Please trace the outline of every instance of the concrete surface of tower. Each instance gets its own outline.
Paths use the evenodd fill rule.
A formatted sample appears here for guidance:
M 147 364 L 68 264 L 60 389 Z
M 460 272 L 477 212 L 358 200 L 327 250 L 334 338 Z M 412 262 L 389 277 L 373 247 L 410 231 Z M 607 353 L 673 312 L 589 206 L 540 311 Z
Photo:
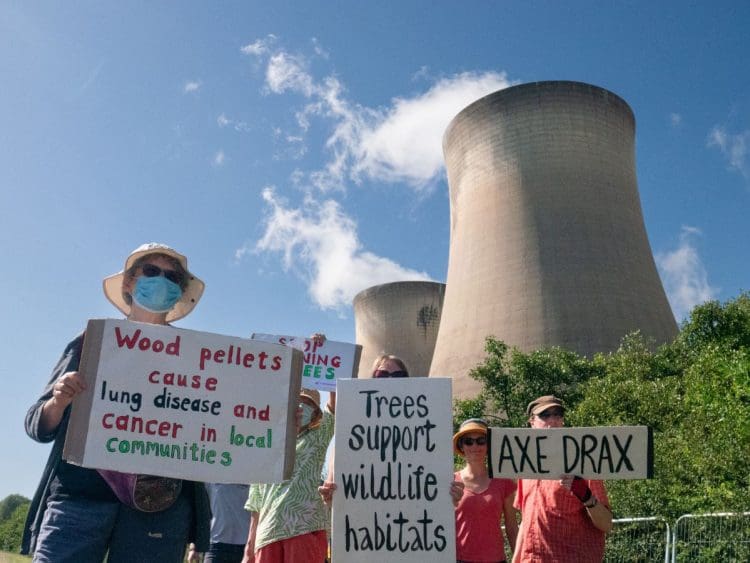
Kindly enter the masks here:
M 406 364 L 412 377 L 424 377 L 428 375 L 440 321 L 445 287 L 443 283 L 420 281 L 402 281 L 378 285 L 365 289 L 356 295 L 353 302 L 355 321 L 356 342 L 363 346 L 359 372 L 359 378 L 371 377 L 372 362 L 383 353 L 399 356 Z
M 636 178 L 635 153 L 635 118 L 626 101 L 602 88 L 578 82 L 552 81 L 523 84 L 499 91 L 471 103 L 452 120 L 443 138 L 451 208 L 450 252 L 443 313 L 429 375 L 453 377 L 454 397 L 474 397 L 480 386 L 466 374 L 484 358 L 484 340 L 489 334 L 525 351 L 558 345 L 588 356 L 617 348 L 623 335 L 638 329 L 658 344 L 671 340 L 678 331 L 654 262 L 643 220 Z

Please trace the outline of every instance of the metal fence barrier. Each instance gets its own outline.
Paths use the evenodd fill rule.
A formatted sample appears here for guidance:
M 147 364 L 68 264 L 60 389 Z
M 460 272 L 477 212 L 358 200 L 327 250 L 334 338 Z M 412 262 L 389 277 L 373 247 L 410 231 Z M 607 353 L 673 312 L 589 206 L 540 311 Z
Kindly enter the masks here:
M 670 543 L 670 527 L 666 519 L 659 517 L 643 517 L 641 518 L 625 518 L 613 520 L 613 528 L 611 533 L 607 535 L 604 563 L 669 563 Z
M 626 518 L 613 520 L 613 531 L 607 536 L 604 563 L 685 563 L 689 562 L 722 563 L 750 563 L 750 512 L 735 513 L 686 514 L 678 518 L 671 530 L 668 522 L 660 517 Z
M 674 527 L 672 542 L 672 563 L 697 562 L 745 563 L 750 562 L 750 512 L 736 513 L 690 514 L 681 516 L 677 521 Z

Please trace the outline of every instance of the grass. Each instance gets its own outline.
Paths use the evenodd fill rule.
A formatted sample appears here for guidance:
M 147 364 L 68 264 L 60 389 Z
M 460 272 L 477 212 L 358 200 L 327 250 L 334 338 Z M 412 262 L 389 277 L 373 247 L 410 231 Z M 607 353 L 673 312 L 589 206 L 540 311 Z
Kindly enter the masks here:
M 19 554 L 0 551 L 0 563 L 27 563 L 31 561 L 31 557 L 25 556 Z

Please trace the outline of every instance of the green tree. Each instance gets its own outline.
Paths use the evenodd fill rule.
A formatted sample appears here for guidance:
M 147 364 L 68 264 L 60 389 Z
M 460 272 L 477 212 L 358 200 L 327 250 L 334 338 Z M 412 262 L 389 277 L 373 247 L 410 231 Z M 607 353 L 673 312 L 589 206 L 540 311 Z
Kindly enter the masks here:
M 0 522 L 0 551 L 17 552 L 20 550 L 26 516 L 29 508 L 30 503 L 27 501 L 16 506 L 12 513 L 5 519 Z
M 15 511 L 16 507 L 24 503 L 30 503 L 29 499 L 19 494 L 12 494 L 0 501 L 0 522 L 5 520 Z
M 485 414 L 494 426 L 524 426 L 526 403 L 537 396 L 553 392 L 564 400 L 568 409 L 566 416 L 568 423 L 575 426 L 620 425 L 648 425 L 654 430 L 655 479 L 639 481 L 609 481 L 608 490 L 617 517 L 659 515 L 673 518 L 691 512 L 747 510 L 750 505 L 750 383 L 750 295 L 744 293 L 727 303 L 709 302 L 695 308 L 674 341 L 657 349 L 637 333 L 626 336 L 616 352 L 598 355 L 590 360 L 558 348 L 528 353 L 511 350 L 504 343 L 491 338 L 487 340 L 487 359 L 470 374 L 484 385 L 480 395 L 476 400 L 456 402 L 456 419 Z

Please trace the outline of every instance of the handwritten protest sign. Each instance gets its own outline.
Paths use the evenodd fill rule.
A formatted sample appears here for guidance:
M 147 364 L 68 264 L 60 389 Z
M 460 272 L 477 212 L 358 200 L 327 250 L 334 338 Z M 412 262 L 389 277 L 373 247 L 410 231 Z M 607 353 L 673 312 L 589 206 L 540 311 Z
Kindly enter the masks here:
M 164 326 L 109 319 L 88 321 L 80 369 L 87 384 L 87 390 L 74 401 L 63 453 L 65 460 L 87 467 L 222 483 L 279 482 L 291 476 L 296 435 L 295 414 L 301 378 L 302 353 L 284 346 Z
M 287 345 L 302 351 L 303 357 L 302 387 L 330 391 L 336 391 L 336 380 L 342 378 L 356 378 L 360 361 L 362 346 L 348 343 L 327 340 L 322 344 L 316 344 L 311 338 L 255 333 L 250 338 L 257 340 Z
M 451 390 L 451 380 L 446 378 L 399 379 L 339 380 L 335 436 L 334 478 L 338 488 L 333 498 L 332 558 L 334 562 L 442 562 L 455 561 L 455 516 L 449 490 L 453 476 Z
M 653 477 L 653 446 L 651 428 L 644 426 L 619 426 L 614 427 L 529 429 L 491 428 L 488 463 L 491 477 L 547 479 L 559 479 L 561 475 L 572 474 L 588 479 L 643 479 Z

